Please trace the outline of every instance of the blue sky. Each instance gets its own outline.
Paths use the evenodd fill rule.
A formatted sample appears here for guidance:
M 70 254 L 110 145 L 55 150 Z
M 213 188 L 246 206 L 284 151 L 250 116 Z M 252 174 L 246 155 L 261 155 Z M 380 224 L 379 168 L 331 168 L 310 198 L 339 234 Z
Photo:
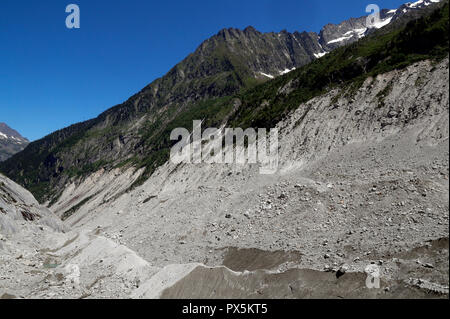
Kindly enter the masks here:
M 383 8 L 397 8 L 405 0 L 347 0 L 343 1 L 327 0 L 198 0 L 181 1 L 124 0 L 0 0 L 0 122 L 5 122 L 32 141 L 66 126 L 95 117 L 103 111 L 123 101 L 166 72 L 190 53 L 204 40 L 226 27 L 244 28 L 250 25 L 263 32 L 280 31 L 318 31 L 327 23 L 337 23 L 348 18 L 365 15 L 365 7 L 372 2 Z M 81 28 L 69 30 L 65 25 L 66 16 L 65 7 L 71 3 L 79 5 L 81 12 Z

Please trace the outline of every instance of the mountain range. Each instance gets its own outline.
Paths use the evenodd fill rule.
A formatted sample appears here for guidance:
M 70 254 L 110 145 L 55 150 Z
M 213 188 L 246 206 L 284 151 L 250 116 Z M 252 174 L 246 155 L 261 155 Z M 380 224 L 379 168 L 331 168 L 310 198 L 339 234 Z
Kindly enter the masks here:
M 125 102 L 106 111 L 95 118 L 58 131 L 30 144 L 25 150 L 0 165 L 0 170 L 31 191 L 40 202 L 56 200 L 67 183 L 74 179 L 84 178 L 101 168 L 109 169 L 125 167 L 146 168 L 136 185 L 146 180 L 155 170 L 167 160 L 170 146 L 169 136 L 172 129 L 178 127 L 191 127 L 190 120 L 203 118 L 209 126 L 220 126 L 227 122 L 236 125 L 248 125 L 235 117 L 252 119 L 251 123 L 262 127 L 274 125 L 281 118 L 269 113 L 270 121 L 258 119 L 264 112 L 256 115 L 242 114 L 248 111 L 243 105 L 245 101 L 236 97 L 276 78 L 287 76 L 293 71 L 309 65 L 313 61 L 321 60 L 340 47 L 344 47 L 375 34 L 385 34 L 405 27 L 406 23 L 430 12 L 442 4 L 435 0 L 422 0 L 415 3 L 406 4 L 395 10 L 381 10 L 381 22 L 370 28 L 365 28 L 366 16 L 345 21 L 337 25 L 327 24 L 319 34 L 312 32 L 300 32 L 260 33 L 252 27 L 241 30 L 232 28 L 223 30 L 200 45 L 196 50 L 162 77 L 153 82 Z M 353 72 L 371 62 L 357 59 L 349 75 L 342 79 L 343 72 L 338 72 L 335 79 L 346 81 L 356 76 Z M 323 89 L 328 83 L 317 83 L 317 89 Z M 311 91 L 301 97 L 311 97 Z M 330 79 L 320 79 L 326 81 L 330 84 Z M 314 77 L 308 76 L 307 82 Z M 324 63 L 335 57 L 329 57 Z M 255 104 L 250 107 L 259 107 Z

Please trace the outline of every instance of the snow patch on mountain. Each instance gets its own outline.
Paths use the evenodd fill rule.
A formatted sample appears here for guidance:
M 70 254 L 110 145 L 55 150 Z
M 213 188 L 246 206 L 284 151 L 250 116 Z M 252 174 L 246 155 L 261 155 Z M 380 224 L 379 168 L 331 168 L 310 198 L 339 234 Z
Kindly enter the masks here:
M 368 25 L 364 28 L 356 28 L 348 31 L 344 33 L 339 33 L 335 34 L 336 38 L 328 41 L 327 44 L 338 44 L 336 43 L 346 44 L 347 41 L 360 39 L 364 37 L 369 33 L 369 29 L 380 29 L 388 25 L 393 22 L 401 16 L 413 10 L 423 9 L 421 8 L 427 7 L 433 4 L 441 2 L 441 0 L 421 0 L 411 3 L 407 3 L 402 6 L 398 9 L 382 10 L 381 13 L 382 18 L 370 25 Z
M 329 53 L 327 52 L 323 52 L 321 53 L 315 53 L 314 55 L 316 58 L 320 58 L 326 55 L 327 54 Z
M 391 23 L 393 18 L 394 17 L 391 17 L 380 21 L 373 24 L 372 27 L 375 28 L 379 29 Z
M 291 69 L 287 69 L 287 68 L 284 70 L 279 72 L 281 76 L 282 75 L 283 75 L 291 72 L 295 70 L 296 69 L 295 67 Z
M 420 0 L 413 3 L 408 3 L 407 6 L 411 8 L 415 8 L 424 6 L 428 6 L 432 4 L 433 3 L 437 3 L 441 1 L 439 0 Z
M 263 72 L 260 72 L 260 74 L 271 79 L 275 78 L 274 77 L 273 75 L 267 74 Z

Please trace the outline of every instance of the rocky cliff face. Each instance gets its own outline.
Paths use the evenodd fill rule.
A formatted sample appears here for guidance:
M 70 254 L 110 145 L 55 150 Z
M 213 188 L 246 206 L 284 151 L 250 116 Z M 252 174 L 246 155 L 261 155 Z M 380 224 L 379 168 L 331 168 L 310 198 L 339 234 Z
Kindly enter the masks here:
M 4 123 L 0 123 L 0 162 L 5 160 L 9 158 L 15 154 L 23 150 L 29 143 L 27 139 L 23 137 L 16 131 L 12 129 Z

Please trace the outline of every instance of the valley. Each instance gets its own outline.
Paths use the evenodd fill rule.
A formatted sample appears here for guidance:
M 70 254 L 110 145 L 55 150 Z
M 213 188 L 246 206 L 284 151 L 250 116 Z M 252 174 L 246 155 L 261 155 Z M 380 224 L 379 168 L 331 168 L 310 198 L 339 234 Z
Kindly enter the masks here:
M 449 100 L 448 1 L 424 1 L 381 12 L 391 22 L 362 36 L 355 32 L 366 17 L 325 27 L 321 35 L 304 33 L 262 34 L 252 28 L 222 30 L 168 73 L 125 102 L 86 122 L 79 123 L 30 144 L 26 149 L 0 165 L 0 299 L 178 298 L 185 299 L 297 299 L 301 298 L 360 299 L 449 299 Z M 276 128 L 279 132 L 278 169 L 275 174 L 261 175 L 259 163 L 174 163 L 169 160 L 171 130 L 182 126 L 193 132 L 192 120 L 202 120 L 206 127 Z M 380 288 L 367 287 L 368 265 L 380 270 Z M 318 48 L 322 40 L 337 46 L 327 48 L 327 54 Z M 336 39 L 356 33 L 348 42 L 316 39 Z M 302 45 L 289 42 L 302 35 Z M 203 138 L 201 147 L 209 147 L 211 142 Z

